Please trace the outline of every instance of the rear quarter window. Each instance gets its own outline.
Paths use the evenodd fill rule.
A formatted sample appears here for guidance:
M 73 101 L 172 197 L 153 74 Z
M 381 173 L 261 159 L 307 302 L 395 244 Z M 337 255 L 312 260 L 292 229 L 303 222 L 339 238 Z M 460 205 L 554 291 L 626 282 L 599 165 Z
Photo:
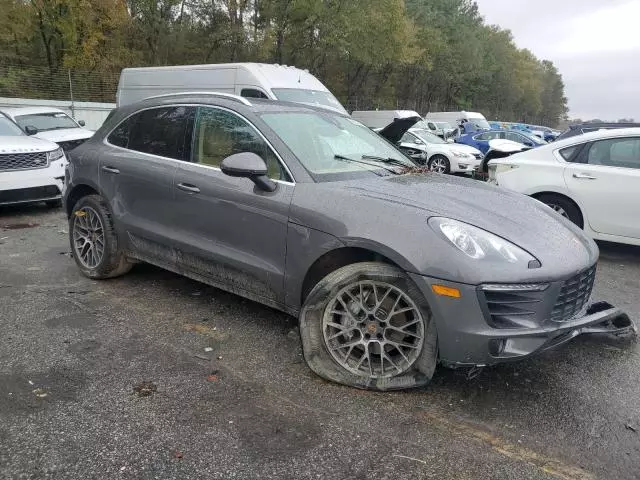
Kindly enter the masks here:
M 567 147 L 560 150 L 559 151 L 560 156 L 565 160 L 565 161 L 570 162 L 574 161 L 575 158 L 577 153 L 581 146 L 582 145 L 575 145 L 573 146 Z

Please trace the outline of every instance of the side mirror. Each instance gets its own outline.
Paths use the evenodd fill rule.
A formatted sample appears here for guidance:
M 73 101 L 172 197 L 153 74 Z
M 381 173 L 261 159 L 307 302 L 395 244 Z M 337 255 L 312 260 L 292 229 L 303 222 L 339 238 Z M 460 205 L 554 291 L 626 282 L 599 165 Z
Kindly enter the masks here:
M 26 125 L 24 129 L 26 134 L 30 136 L 34 135 L 38 133 L 38 129 L 35 127 L 30 125 Z
M 237 177 L 248 178 L 255 183 L 258 188 L 268 192 L 272 192 L 276 189 L 277 184 L 267 176 L 267 167 L 263 159 L 255 153 L 247 152 L 242 152 L 226 157 L 221 164 L 221 171 L 225 174 L 232 177 Z
M 81 127 L 84 127 L 85 125 L 85 121 L 83 120 L 79 120 L 78 123 Z

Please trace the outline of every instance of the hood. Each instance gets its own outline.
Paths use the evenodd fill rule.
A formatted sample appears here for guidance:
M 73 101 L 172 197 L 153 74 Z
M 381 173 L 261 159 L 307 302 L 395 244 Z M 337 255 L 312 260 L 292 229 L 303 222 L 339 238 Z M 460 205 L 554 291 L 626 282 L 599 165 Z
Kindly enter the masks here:
M 414 116 L 394 120 L 394 121 L 377 132 L 389 141 L 394 144 L 398 143 L 404 134 L 418 122 L 422 120 L 419 116 Z
M 430 174 L 385 177 L 368 180 L 340 182 L 340 189 L 350 190 L 357 194 L 420 209 L 429 216 L 443 216 L 471 224 L 504 238 L 526 250 L 542 262 L 558 262 L 558 252 L 564 252 L 571 248 L 572 256 L 579 262 L 594 262 L 597 257 L 597 247 L 575 225 L 556 214 L 551 209 L 534 199 L 481 182 L 448 175 Z
M 58 145 L 50 141 L 23 135 L 20 136 L 0 136 L 0 154 L 13 153 L 44 152 L 52 151 L 57 149 Z
M 38 132 L 35 136 L 39 138 L 55 142 L 62 142 L 67 141 L 87 139 L 93 136 L 93 132 L 82 128 L 70 128 L 68 129 L 63 129 L 44 131 Z

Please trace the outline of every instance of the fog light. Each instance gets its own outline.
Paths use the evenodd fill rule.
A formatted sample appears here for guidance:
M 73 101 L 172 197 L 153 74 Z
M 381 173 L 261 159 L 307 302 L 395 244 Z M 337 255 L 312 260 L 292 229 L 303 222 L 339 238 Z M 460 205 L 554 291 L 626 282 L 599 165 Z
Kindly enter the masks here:
M 493 339 L 489 341 L 488 349 L 489 347 L 489 352 L 491 356 L 496 357 L 500 356 L 504 352 L 506 345 L 506 339 Z

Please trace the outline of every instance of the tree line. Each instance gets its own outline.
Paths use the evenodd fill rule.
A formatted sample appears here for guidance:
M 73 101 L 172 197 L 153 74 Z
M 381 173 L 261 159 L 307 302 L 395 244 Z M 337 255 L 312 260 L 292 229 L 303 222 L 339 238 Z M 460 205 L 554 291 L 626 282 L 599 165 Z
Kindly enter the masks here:
M 465 110 L 481 111 L 488 118 L 553 126 L 566 117 L 567 107 L 562 77 L 551 61 L 537 59 L 529 50 L 517 48 L 509 31 L 486 23 L 473 0 L 0 0 L 0 67 L 5 66 L 5 76 L 0 75 L 0 95 L 20 96 L 20 89 L 35 67 L 47 73 L 42 81 L 42 90 L 46 93 L 47 77 L 62 82 L 64 72 L 92 72 L 102 79 L 115 78 L 123 67 L 134 66 L 191 64 L 254 61 L 292 65 L 311 70 L 349 109 L 404 108 L 420 111 Z

